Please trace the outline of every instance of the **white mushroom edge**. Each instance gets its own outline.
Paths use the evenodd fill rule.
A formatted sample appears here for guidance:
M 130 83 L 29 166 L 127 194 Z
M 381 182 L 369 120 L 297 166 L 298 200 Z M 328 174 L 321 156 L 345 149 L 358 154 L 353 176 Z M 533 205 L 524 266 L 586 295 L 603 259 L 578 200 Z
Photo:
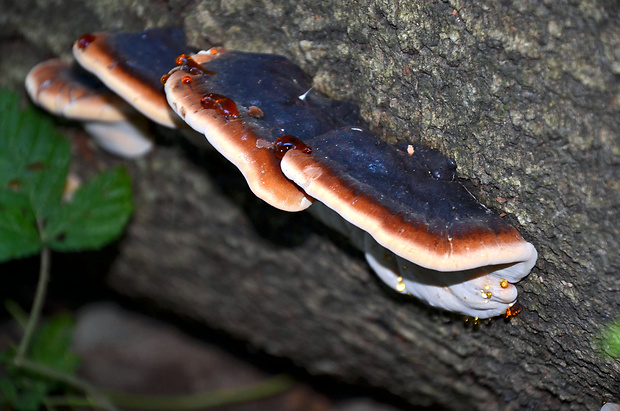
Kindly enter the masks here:
M 367 262 L 385 284 L 400 293 L 413 296 L 434 307 L 476 318 L 485 319 L 506 314 L 516 301 L 518 292 L 514 284 L 528 275 L 535 263 L 537 254 L 532 245 L 532 257 L 526 261 L 503 265 L 482 267 L 471 270 L 444 272 L 427 269 L 396 255 L 375 241 L 370 234 L 353 225 L 325 205 L 317 201 L 308 210 L 323 223 L 348 237 L 355 246 L 364 252 Z

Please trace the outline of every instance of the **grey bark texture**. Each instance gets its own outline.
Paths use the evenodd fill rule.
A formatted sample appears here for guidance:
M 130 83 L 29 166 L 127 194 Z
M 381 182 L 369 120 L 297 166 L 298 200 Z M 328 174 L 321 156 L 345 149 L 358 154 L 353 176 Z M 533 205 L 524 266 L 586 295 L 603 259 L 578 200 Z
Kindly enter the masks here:
M 156 302 L 163 307 L 234 335 L 269 353 L 287 358 L 315 373 L 324 373 L 383 387 L 417 405 L 439 405 L 451 409 L 530 409 L 597 410 L 604 401 L 620 402 L 620 363 L 601 352 L 599 338 L 606 326 L 620 318 L 620 179 L 620 5 L 615 1 L 492 1 L 488 2 L 387 0 L 300 0 L 152 1 L 4 0 L 0 20 L 0 83 L 19 90 L 28 69 L 44 58 L 69 55 L 69 44 L 85 32 L 108 30 L 136 31 L 152 26 L 183 25 L 193 46 L 221 45 L 234 49 L 285 54 L 314 76 L 316 88 L 336 98 L 355 101 L 374 131 L 385 140 L 423 142 L 457 159 L 460 177 L 482 202 L 506 215 L 539 250 L 538 266 L 519 286 L 523 312 L 511 321 L 495 320 L 474 326 L 458 318 L 396 295 L 375 279 L 358 251 L 306 214 L 289 214 L 272 209 L 252 196 L 240 175 L 215 152 L 204 152 L 169 138 L 146 158 L 130 164 L 135 186 L 136 213 L 109 273 L 109 283 L 122 293 Z M 84 144 L 76 146 L 76 156 L 93 168 L 111 161 L 107 155 L 83 156 Z

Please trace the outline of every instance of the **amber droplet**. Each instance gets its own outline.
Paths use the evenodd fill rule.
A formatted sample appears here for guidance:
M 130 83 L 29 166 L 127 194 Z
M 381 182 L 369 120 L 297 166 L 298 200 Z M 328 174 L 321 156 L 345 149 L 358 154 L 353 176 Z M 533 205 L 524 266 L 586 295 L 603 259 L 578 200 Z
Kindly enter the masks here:
M 162 85 L 165 85 L 170 76 L 170 74 L 165 74 L 161 76 L 160 81 Z
M 288 135 L 285 135 L 280 137 L 275 141 L 274 146 L 274 154 L 278 159 L 282 159 L 286 153 L 288 151 L 292 149 L 299 150 L 307 154 L 311 154 L 312 149 L 302 141 L 296 137 Z
M 406 288 L 406 286 L 401 276 L 397 277 L 397 279 L 398 283 L 396 287 L 397 291 L 402 292 L 404 292 Z
M 516 302 L 515 301 L 506 311 L 505 318 L 507 319 L 516 315 L 520 313 L 523 309 L 522 305 L 520 303 Z
M 189 76 L 183 76 L 181 80 L 182 82 L 186 84 L 190 84 L 192 80 L 193 79 Z
M 228 118 L 237 118 L 239 115 L 237 107 L 233 100 L 225 96 L 217 94 L 208 94 L 203 96 L 201 100 L 201 106 L 205 109 L 211 109 L 215 110 L 217 114 L 224 116 Z
M 470 324 L 474 327 L 477 327 L 480 323 L 480 321 L 479 317 L 465 317 L 464 319 L 465 323 Z
M 77 40 L 77 47 L 80 49 L 84 49 L 88 47 L 95 39 L 96 37 L 92 34 L 88 33 L 83 35 Z
M 506 279 L 501 279 L 500 284 L 501 287 L 503 288 L 507 288 L 509 283 L 508 282 Z
M 205 69 L 190 56 L 186 54 L 180 54 L 176 59 L 176 63 L 181 69 L 189 74 L 196 75 L 213 75 L 217 73 Z
M 180 66 L 186 64 L 189 58 L 190 60 L 191 58 L 189 55 L 185 54 L 180 54 L 182 55 L 177 56 L 176 61 L 175 59 L 176 64 Z

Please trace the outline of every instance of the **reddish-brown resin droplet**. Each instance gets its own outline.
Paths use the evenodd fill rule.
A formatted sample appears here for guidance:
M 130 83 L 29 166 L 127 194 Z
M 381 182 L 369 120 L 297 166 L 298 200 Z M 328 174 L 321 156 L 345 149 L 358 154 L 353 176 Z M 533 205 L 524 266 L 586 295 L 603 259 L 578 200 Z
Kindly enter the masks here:
M 258 119 L 262 119 L 264 117 L 264 113 L 259 107 L 255 106 L 250 106 L 247 111 L 246 114 L 251 117 Z
M 191 58 L 189 55 L 185 54 L 180 54 L 182 55 L 177 56 L 176 61 L 175 59 L 176 64 L 180 66 L 186 64 L 188 59 L 192 59 Z
M 311 154 L 312 149 L 302 141 L 296 137 L 288 135 L 284 135 L 277 139 L 274 144 L 274 154 L 278 159 L 282 159 L 286 153 L 288 151 L 292 149 L 299 150 L 307 154 Z
M 160 81 L 162 85 L 165 85 L 170 76 L 170 74 L 165 74 L 161 76 Z
M 201 106 L 205 109 L 211 109 L 215 110 L 217 114 L 227 117 L 237 118 L 239 115 L 237 107 L 233 100 L 225 96 L 217 94 L 208 94 L 203 96 L 201 100 Z
M 513 305 L 506 310 L 505 318 L 507 319 L 516 315 L 520 313 L 523 309 L 522 305 L 520 303 L 516 302 Z
M 195 75 L 213 75 L 216 73 L 205 69 L 188 55 L 186 54 L 180 54 L 176 59 L 176 63 L 180 68 L 182 70 L 190 74 Z
M 182 82 L 186 84 L 190 84 L 192 80 L 193 79 L 189 76 L 183 76 L 181 80 Z
M 96 37 L 92 34 L 88 33 L 83 35 L 77 40 L 77 47 L 80 49 L 84 49 L 90 45 L 95 39 Z

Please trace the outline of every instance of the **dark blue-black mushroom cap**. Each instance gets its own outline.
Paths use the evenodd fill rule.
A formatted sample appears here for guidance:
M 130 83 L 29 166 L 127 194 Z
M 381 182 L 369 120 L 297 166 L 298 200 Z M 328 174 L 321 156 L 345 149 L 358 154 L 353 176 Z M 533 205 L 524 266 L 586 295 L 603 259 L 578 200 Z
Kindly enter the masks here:
M 403 145 L 397 146 L 387 144 L 361 128 L 344 127 L 303 141 L 313 150 L 308 154 L 292 149 L 284 155 L 281 165 L 284 174 L 312 196 L 340 214 L 343 218 L 367 232 L 380 244 L 401 257 L 427 268 L 442 271 L 466 270 L 488 265 L 509 264 L 519 261 L 535 259 L 535 251 L 514 228 L 481 204 L 459 183 L 453 179 L 455 169 L 454 162 L 435 151 Z
M 170 127 L 176 127 L 180 124 L 179 120 L 167 104 L 160 78 L 175 65 L 175 56 L 188 51 L 183 30 L 179 28 L 158 28 L 143 31 L 138 33 L 104 32 L 85 34 L 73 44 L 73 54 L 80 65 L 100 79 L 104 84 L 146 116 L 157 123 Z
M 193 129 L 204 134 L 215 148 L 239 168 L 254 193 L 273 206 L 288 211 L 298 211 L 308 207 L 312 201 L 301 189 L 282 175 L 280 169 L 280 159 L 274 155 L 274 142 L 285 135 L 301 139 L 308 138 L 348 124 L 355 124 L 361 121 L 356 107 L 352 104 L 331 99 L 312 89 L 311 79 L 298 67 L 284 57 L 266 54 L 236 52 L 216 49 L 183 58 L 183 64 L 171 71 L 165 85 L 165 91 L 170 105 Z

